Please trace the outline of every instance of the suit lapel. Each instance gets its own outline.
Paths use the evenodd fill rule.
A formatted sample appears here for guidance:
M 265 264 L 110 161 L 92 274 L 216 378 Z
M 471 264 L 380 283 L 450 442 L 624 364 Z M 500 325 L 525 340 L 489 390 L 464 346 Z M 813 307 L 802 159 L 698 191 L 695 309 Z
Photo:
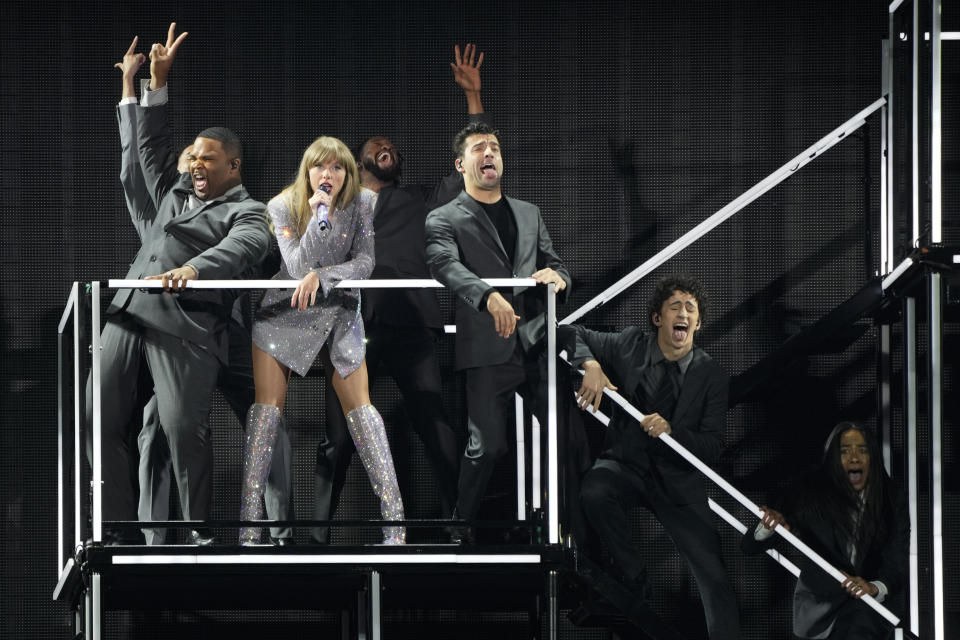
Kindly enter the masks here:
M 174 225 L 187 225 L 208 209 L 219 204 L 230 203 L 248 198 L 245 188 L 242 188 L 224 200 L 219 200 L 205 203 L 201 206 L 182 214 L 175 212 L 172 219 L 167 225 L 167 227 Z M 177 199 L 181 209 L 185 200 L 189 194 L 189 190 L 185 190 L 182 197 Z
M 522 239 L 531 233 L 529 229 L 531 223 L 535 223 L 535 216 L 520 215 L 522 209 L 528 205 L 526 203 L 504 196 L 509 204 L 511 213 L 515 222 L 517 233 L 517 239 L 512 264 L 516 273 L 529 270 L 524 268 L 523 259 L 528 257 L 521 253 L 524 244 Z M 536 271 L 536 264 L 534 264 L 531 272 Z
M 487 214 L 477 202 L 464 191 L 457 200 L 457 204 L 472 217 L 483 230 L 488 234 L 500 251 L 502 257 L 509 263 L 510 261 L 500 240 L 498 232 Z

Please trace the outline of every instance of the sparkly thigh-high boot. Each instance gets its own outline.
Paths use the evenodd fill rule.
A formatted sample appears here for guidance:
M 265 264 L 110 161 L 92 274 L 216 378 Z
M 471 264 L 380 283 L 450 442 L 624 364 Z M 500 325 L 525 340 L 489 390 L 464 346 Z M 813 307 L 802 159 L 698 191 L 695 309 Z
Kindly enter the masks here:
M 263 518 L 263 506 L 262 502 L 267 478 L 270 471 L 273 451 L 281 419 L 281 412 L 277 406 L 256 403 L 252 405 L 248 412 L 246 424 L 246 436 L 244 450 L 240 520 L 259 520 Z M 257 527 L 244 527 L 240 529 L 239 540 L 241 545 L 255 544 L 259 541 L 261 530 Z
M 369 478 L 374 492 L 381 499 L 381 513 L 384 520 L 402 520 L 404 516 L 402 501 L 382 417 L 372 405 L 367 404 L 356 408 L 346 414 L 348 428 Z M 384 544 L 405 544 L 405 528 L 401 526 L 383 527 Z

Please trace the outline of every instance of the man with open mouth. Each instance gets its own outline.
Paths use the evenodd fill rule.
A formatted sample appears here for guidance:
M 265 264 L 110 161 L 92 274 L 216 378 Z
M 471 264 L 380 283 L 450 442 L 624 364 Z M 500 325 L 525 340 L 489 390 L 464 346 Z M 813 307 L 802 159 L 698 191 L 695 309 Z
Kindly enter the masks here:
M 589 527 L 597 533 L 610 555 L 610 569 L 641 601 L 650 598 L 645 559 L 632 545 L 627 510 L 641 504 L 652 511 L 674 542 L 693 573 L 703 602 L 710 639 L 739 639 L 738 605 L 722 559 L 720 539 L 712 523 L 703 477 L 657 438 L 666 432 L 707 464 L 718 460 L 726 421 L 729 376 L 693 341 L 707 315 L 707 298 L 700 282 L 684 276 L 665 278 L 658 283 L 647 307 L 652 334 L 633 326 L 618 333 L 598 332 L 579 326 L 563 330 L 561 339 L 573 356 L 570 363 L 586 372 L 577 395 L 580 408 L 597 410 L 605 389 L 616 390 L 646 414 L 642 423 L 614 409 L 605 437 L 603 452 L 583 480 L 580 499 Z
M 482 278 L 532 278 L 543 284 L 552 283 L 564 298 L 573 280 L 554 249 L 539 209 L 533 204 L 505 196 L 501 187 L 504 165 L 498 132 L 485 123 L 472 123 L 458 133 L 453 142 L 454 166 L 464 179 L 464 190 L 451 202 L 430 212 L 426 221 L 426 258 L 431 274 L 453 292 L 456 298 L 455 368 L 465 374 L 469 440 L 460 463 L 456 517 L 474 520 L 498 459 L 508 451 L 507 414 L 512 415 L 515 393 L 521 393 L 542 424 L 546 424 L 545 362 L 535 345 L 544 333 L 544 292 L 542 287 L 493 289 Z M 453 542 L 470 542 L 472 530 L 460 527 L 453 530 Z
M 135 289 L 121 289 L 113 299 L 101 338 L 101 388 L 110 393 L 101 405 L 104 520 L 137 520 L 137 497 L 130 479 L 136 456 L 130 451 L 128 430 L 139 422 L 131 419 L 143 402 L 138 396 L 141 380 L 149 380 L 156 394 L 158 417 L 168 441 L 184 519 L 207 520 L 212 500 L 212 446 L 207 419 L 211 395 L 222 367 L 227 361 L 227 325 L 233 303 L 233 292 L 185 288 L 188 281 L 198 279 L 237 279 L 260 262 L 269 248 L 270 233 L 264 214 L 264 205 L 252 199 L 241 184 L 242 145 L 236 135 L 224 127 L 209 128 L 200 133 L 191 146 L 189 174 L 180 174 L 172 148 L 167 109 L 167 77 L 177 51 L 187 34 L 175 35 L 175 24 L 170 25 L 166 44 L 155 43 L 150 50 L 151 80 L 141 106 L 136 108 L 139 170 L 153 207 L 136 209 L 133 219 L 142 243 L 126 279 L 160 279 L 166 292 L 158 295 Z M 108 538 L 118 542 L 139 542 L 133 531 L 105 531 Z M 208 533 L 194 530 L 189 537 L 196 543 L 212 541 Z M 88 380 L 88 397 L 92 392 L 92 381 Z

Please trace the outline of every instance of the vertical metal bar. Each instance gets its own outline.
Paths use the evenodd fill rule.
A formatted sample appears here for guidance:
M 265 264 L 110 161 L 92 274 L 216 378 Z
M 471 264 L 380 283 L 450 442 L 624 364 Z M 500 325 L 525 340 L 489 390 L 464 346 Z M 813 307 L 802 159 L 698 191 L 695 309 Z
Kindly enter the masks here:
M 92 573 L 91 578 L 92 602 L 91 619 L 90 636 L 89 640 L 101 640 L 103 633 L 103 613 L 102 590 L 101 577 L 99 573 Z
M 555 285 L 551 283 L 547 285 L 547 318 L 546 322 L 547 342 L 547 381 L 548 423 L 547 428 L 548 522 L 548 543 L 553 544 L 559 544 L 560 540 L 559 528 L 558 445 L 557 420 L 557 405 L 556 362 L 557 355 L 556 334 L 556 292 Z
M 101 388 L 100 299 L 100 282 L 94 280 L 91 287 L 91 303 L 92 323 L 91 327 L 92 365 L 91 369 L 93 430 L 92 437 L 92 483 L 93 488 L 92 523 L 92 538 L 95 542 L 103 540 L 102 523 L 102 473 Z
M 908 506 L 910 523 L 909 566 L 909 605 L 911 632 L 919 635 L 919 561 L 918 538 L 918 506 L 919 500 L 917 452 L 917 406 L 916 299 L 908 296 L 905 300 L 904 341 L 905 358 L 904 363 L 905 393 L 904 416 L 906 431 Z
M 941 204 L 942 188 L 941 157 L 941 53 L 942 49 L 941 32 L 942 25 L 941 0 L 932 0 L 931 57 L 931 90 L 930 115 L 931 129 L 930 133 L 931 209 L 931 243 L 940 243 L 942 239 Z
M 370 587 L 370 581 L 368 577 L 366 588 L 360 590 L 357 594 L 357 640 L 370 640 L 369 635 L 369 611 L 368 602 L 370 597 L 369 593 Z
M 898 211 L 898 204 L 896 198 L 896 188 L 898 174 L 894 166 L 895 138 L 895 113 L 898 106 L 897 101 L 899 97 L 896 92 L 894 80 L 894 49 L 898 40 L 899 33 L 895 26 L 894 12 L 890 11 L 888 19 L 888 44 L 887 53 L 889 76 L 889 89 L 887 98 L 885 125 L 886 134 L 885 163 L 887 180 L 885 193 L 887 206 L 884 221 L 886 239 L 887 237 L 885 260 L 887 269 L 892 269 L 894 265 L 894 248 L 895 230 L 894 221 Z
M 64 558 L 64 531 L 65 527 L 64 506 L 64 391 L 64 336 L 62 332 L 58 332 L 57 341 L 57 543 L 55 557 L 57 566 L 55 575 L 59 576 L 63 566 Z
M 912 68 L 911 137 L 912 195 L 911 193 L 912 207 L 911 245 L 916 246 L 919 240 L 920 232 L 920 205 L 919 194 L 920 190 L 919 163 L 919 149 L 920 145 L 919 134 L 919 66 L 920 62 L 919 49 L 919 44 L 921 37 L 919 22 L 919 0 L 913 0 Z
M 83 636 L 84 640 L 93 636 L 92 630 L 93 626 L 93 600 L 92 586 L 85 591 L 83 601 Z
M 942 293 L 941 274 L 932 272 L 929 276 L 929 395 L 931 475 L 931 532 L 933 587 L 933 619 L 935 640 L 945 639 L 944 614 L 944 571 L 942 506 L 943 498 L 942 433 Z
M 889 259 L 889 249 L 890 237 L 888 233 L 888 217 L 891 211 L 888 172 L 888 168 L 891 145 L 890 134 L 891 130 L 890 115 L 892 108 L 892 70 L 891 49 L 894 42 L 889 38 L 881 41 L 881 59 L 882 63 L 881 80 L 882 94 L 887 97 L 887 103 L 881 108 L 880 123 L 881 128 L 880 145 L 880 191 L 879 250 L 877 273 L 881 275 L 886 275 L 892 267 L 892 263 Z
M 74 549 L 79 548 L 82 543 L 83 532 L 82 499 L 82 469 L 81 456 L 84 449 L 82 438 L 82 427 L 85 416 L 84 404 L 85 400 L 85 395 L 83 375 L 83 352 L 81 345 L 82 324 L 86 315 L 85 296 L 81 294 L 78 283 L 74 318 L 73 354 L 74 358 L 74 472 Z
M 517 520 L 526 520 L 526 511 L 525 504 L 526 492 L 525 463 L 525 440 L 524 417 L 523 398 L 519 394 L 515 394 L 515 417 L 516 439 L 516 465 L 517 487 Z
M 550 570 L 548 576 L 548 640 L 557 640 L 558 636 L 558 615 L 559 611 L 558 602 L 558 575 L 556 570 Z
M 370 594 L 371 640 L 381 640 L 381 583 L 379 571 L 372 571 L 370 575 Z
M 532 509 L 537 510 L 542 509 L 542 488 L 543 484 L 542 473 L 542 451 L 543 431 L 536 415 L 533 415 L 531 422 L 531 443 L 530 447 L 531 453 L 531 479 Z
M 892 419 L 891 394 L 891 326 L 883 323 L 880 327 L 878 374 L 878 397 L 882 452 L 884 465 L 888 475 L 892 473 L 892 444 L 891 423 Z

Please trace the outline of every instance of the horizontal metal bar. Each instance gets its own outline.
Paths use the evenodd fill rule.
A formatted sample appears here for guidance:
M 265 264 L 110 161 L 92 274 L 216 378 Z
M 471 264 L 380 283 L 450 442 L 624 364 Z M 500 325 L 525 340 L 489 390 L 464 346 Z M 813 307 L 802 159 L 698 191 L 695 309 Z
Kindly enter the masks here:
M 542 556 L 538 554 L 344 554 L 255 554 L 224 554 L 212 555 L 202 554 L 115 555 L 112 559 L 112 565 L 234 565 L 254 564 L 303 565 L 363 564 L 367 565 L 388 564 L 459 564 L 539 564 L 542 560 Z
M 300 280 L 190 280 L 186 282 L 187 288 L 206 289 L 296 289 Z M 382 279 L 366 279 L 362 280 L 344 280 L 337 284 L 335 288 L 443 288 L 443 284 L 431 279 L 406 279 L 402 280 Z M 162 288 L 162 282 L 158 280 L 110 279 L 107 283 L 108 288 L 130 288 L 149 289 Z M 509 287 L 534 286 L 538 284 L 533 278 L 490 278 L 481 280 L 494 287 Z

